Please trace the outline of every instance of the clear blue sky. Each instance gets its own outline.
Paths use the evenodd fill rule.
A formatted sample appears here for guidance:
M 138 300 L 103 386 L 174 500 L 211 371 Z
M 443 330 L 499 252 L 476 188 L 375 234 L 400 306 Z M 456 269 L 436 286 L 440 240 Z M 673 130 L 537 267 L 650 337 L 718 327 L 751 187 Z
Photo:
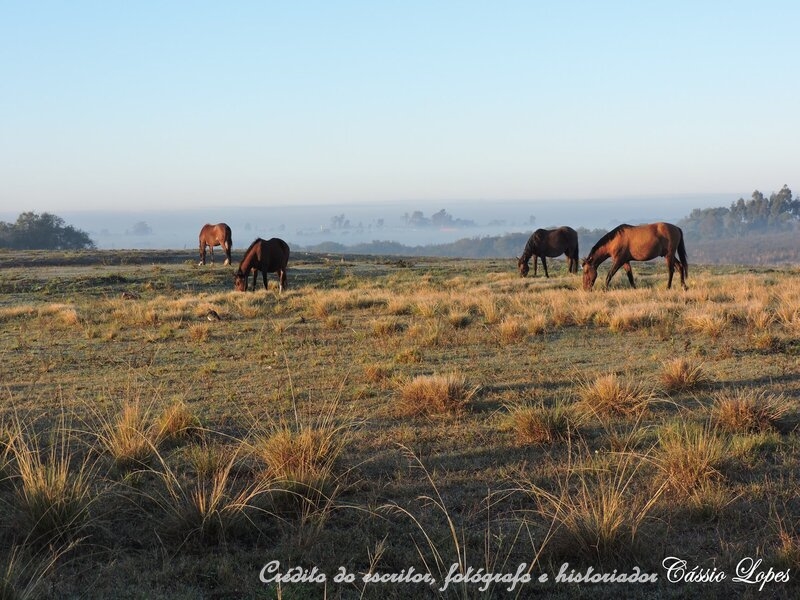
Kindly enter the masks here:
M 500 199 L 557 199 L 778 190 L 783 184 L 798 186 L 800 108 L 800 1 L 564 1 L 476 2 L 412 1 L 236 2 L 0 0 L 0 203 L 3 209 L 49 211 L 135 206 L 141 208 L 204 206 Z

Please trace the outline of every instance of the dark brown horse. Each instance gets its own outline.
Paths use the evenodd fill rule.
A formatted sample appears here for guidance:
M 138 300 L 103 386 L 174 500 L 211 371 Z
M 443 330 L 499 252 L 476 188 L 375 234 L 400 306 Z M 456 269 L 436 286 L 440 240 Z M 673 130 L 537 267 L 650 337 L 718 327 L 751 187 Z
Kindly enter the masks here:
M 679 270 L 682 288 L 687 289 L 684 279 L 688 278 L 688 265 L 682 230 L 677 226 L 667 223 L 657 223 L 634 226 L 623 224 L 604 235 L 594 246 L 583 262 L 583 286 L 585 290 L 591 290 L 597 277 L 597 267 L 610 257 L 613 261 L 606 278 L 606 288 L 613 276 L 621 267 L 625 269 L 631 287 L 636 288 L 629 261 L 646 261 L 659 257 L 666 257 L 669 274 L 667 288 L 671 288 L 675 266 Z
M 267 273 L 277 273 L 279 281 L 279 288 L 281 292 L 286 286 L 286 269 L 290 252 L 289 247 L 286 242 L 278 238 L 272 238 L 268 240 L 257 238 L 245 252 L 234 277 L 235 290 L 240 291 L 247 291 L 249 274 L 253 270 L 253 292 L 255 289 L 259 270 L 262 274 L 265 291 L 267 288 Z
M 518 268 L 521 276 L 526 277 L 529 271 L 528 261 L 532 256 L 534 260 L 534 277 L 537 273 L 537 259 L 540 258 L 545 272 L 545 276 L 549 278 L 546 261 L 546 257 L 555 257 L 565 254 L 568 260 L 568 268 L 570 273 L 577 273 L 579 256 L 577 231 L 569 227 L 560 227 L 552 230 L 540 229 L 536 230 L 530 237 L 526 245 L 522 256 L 517 259 Z
M 225 265 L 231 264 L 231 254 L 232 240 L 231 229 L 226 223 L 219 223 L 215 225 L 207 224 L 203 226 L 199 235 L 200 261 L 199 265 L 205 265 L 206 259 L 206 246 L 210 247 L 212 263 L 213 259 L 214 246 L 221 246 L 224 251 L 226 256 Z

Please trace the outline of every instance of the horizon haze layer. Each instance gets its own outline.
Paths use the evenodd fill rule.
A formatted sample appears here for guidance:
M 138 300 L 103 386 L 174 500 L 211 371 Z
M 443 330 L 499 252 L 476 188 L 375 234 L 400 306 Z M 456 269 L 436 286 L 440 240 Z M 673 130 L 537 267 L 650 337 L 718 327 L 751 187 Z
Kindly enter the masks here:
M 435 202 L 401 201 L 377 204 L 365 203 L 260 207 L 200 207 L 196 209 L 134 210 L 94 210 L 53 212 L 68 224 L 88 233 L 99 249 L 183 249 L 197 247 L 199 229 L 206 223 L 227 222 L 233 230 L 234 248 L 244 248 L 255 238 L 281 237 L 294 248 L 306 248 L 325 242 L 335 242 L 346 246 L 375 241 L 390 241 L 413 247 L 452 242 L 465 238 L 494 236 L 562 225 L 592 229 L 609 229 L 623 222 L 638 223 L 660 221 L 677 222 L 696 208 L 726 207 L 743 195 L 719 194 L 703 194 L 613 199 L 542 201 L 445 201 Z M 442 210 L 453 220 L 443 225 L 419 225 L 419 216 L 427 220 Z M 0 221 L 14 222 L 19 214 L 0 210 Z

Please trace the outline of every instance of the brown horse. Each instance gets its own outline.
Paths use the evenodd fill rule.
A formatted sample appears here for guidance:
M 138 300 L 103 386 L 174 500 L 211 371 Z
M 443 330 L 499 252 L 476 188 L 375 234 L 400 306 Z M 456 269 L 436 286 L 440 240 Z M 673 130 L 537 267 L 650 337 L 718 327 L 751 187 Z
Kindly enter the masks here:
M 526 277 L 529 271 L 528 261 L 532 256 L 534 260 L 534 277 L 537 273 L 537 262 L 540 257 L 545 272 L 545 276 L 549 278 L 546 257 L 556 257 L 564 253 L 568 260 L 568 268 L 570 273 L 577 273 L 579 256 L 577 231 L 569 227 L 560 227 L 552 230 L 540 229 L 536 230 L 530 237 L 525 247 L 522 257 L 518 257 L 517 264 L 521 276 Z
M 213 258 L 214 246 L 221 246 L 224 251 L 226 256 L 225 265 L 231 264 L 231 254 L 232 240 L 231 229 L 226 223 L 219 223 L 215 225 L 207 224 L 203 226 L 199 235 L 200 261 L 199 265 L 205 265 L 206 259 L 206 246 L 210 247 L 212 262 Z
M 666 257 L 669 274 L 667 288 L 671 287 L 675 267 L 677 266 L 680 274 L 682 288 L 687 289 L 684 279 L 688 278 L 688 265 L 682 230 L 677 226 L 667 223 L 657 223 L 634 226 L 623 224 L 604 235 L 592 248 L 588 257 L 583 260 L 583 286 L 586 291 L 591 290 L 597 277 L 597 267 L 610 257 L 613 261 L 606 278 L 606 289 L 613 276 L 621 267 L 625 269 L 631 287 L 636 288 L 629 261 L 646 261 L 659 257 Z
M 242 260 L 234 276 L 234 283 L 236 291 L 247 291 L 249 274 L 253 270 L 253 292 L 255 289 L 259 270 L 262 274 L 265 290 L 267 289 L 267 273 L 277 273 L 279 281 L 279 288 L 281 292 L 286 286 L 286 271 L 290 250 L 286 242 L 278 238 L 272 238 L 268 240 L 257 238 L 245 252 Z

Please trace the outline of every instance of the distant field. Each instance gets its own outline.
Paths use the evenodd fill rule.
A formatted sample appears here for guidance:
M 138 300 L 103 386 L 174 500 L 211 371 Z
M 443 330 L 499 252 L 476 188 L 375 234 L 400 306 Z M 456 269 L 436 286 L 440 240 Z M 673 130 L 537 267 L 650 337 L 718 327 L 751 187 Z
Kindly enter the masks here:
M 632 265 L 640 288 L 632 291 L 621 273 L 607 290 L 585 292 L 559 259 L 550 264 L 551 279 L 518 277 L 514 261 L 337 256 L 295 253 L 289 263 L 288 290 L 280 295 L 273 275 L 267 291 L 235 293 L 231 267 L 198 265 L 195 251 L 50 253 L 0 253 L 0 338 L 2 397 L 0 419 L 0 549 L 0 598 L 528 598 L 619 598 L 796 597 L 800 550 L 800 443 L 800 269 L 689 266 L 689 291 L 667 290 L 664 262 Z M 271 561 L 304 570 L 307 580 L 325 574 L 328 582 L 275 582 Z M 655 583 L 619 582 L 638 573 L 655 575 Z M 607 576 L 602 582 L 577 583 L 590 570 Z M 440 591 L 449 573 L 471 576 Z M 486 573 L 509 574 L 505 581 L 482 581 Z M 354 581 L 333 581 L 344 572 L 354 574 Z

